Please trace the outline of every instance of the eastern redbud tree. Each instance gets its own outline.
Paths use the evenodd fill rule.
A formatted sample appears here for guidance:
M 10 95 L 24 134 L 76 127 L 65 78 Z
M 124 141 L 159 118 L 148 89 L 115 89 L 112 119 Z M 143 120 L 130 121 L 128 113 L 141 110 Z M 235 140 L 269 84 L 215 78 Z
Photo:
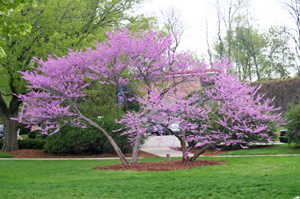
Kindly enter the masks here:
M 162 100 L 170 90 L 190 79 L 185 77 L 178 78 L 174 78 L 164 75 L 167 72 L 194 70 L 204 67 L 193 59 L 191 53 L 186 52 L 178 53 L 169 49 L 173 42 L 174 42 L 170 36 L 166 36 L 161 33 L 152 31 L 144 32 L 132 33 L 126 29 L 107 33 L 108 41 L 101 43 L 96 43 L 94 47 L 79 51 L 74 52 L 71 50 L 67 56 L 60 57 L 54 56 L 49 56 L 46 61 L 35 59 L 35 66 L 33 72 L 21 72 L 24 78 L 28 83 L 29 92 L 25 95 L 19 95 L 20 100 L 24 102 L 24 113 L 22 117 L 22 122 L 28 126 L 35 125 L 42 123 L 46 124 L 46 128 L 42 129 L 41 133 L 49 135 L 59 132 L 59 127 L 67 123 L 74 125 L 83 127 L 87 124 L 96 128 L 107 137 L 123 164 L 129 164 L 112 137 L 100 126 L 90 119 L 84 116 L 77 106 L 78 102 L 84 98 L 86 94 L 85 91 L 92 82 L 114 85 L 123 97 L 124 106 L 127 107 L 127 102 L 138 97 L 150 98 L 150 94 L 152 90 L 159 90 L 159 96 Z M 121 88 L 129 85 L 140 91 L 138 96 L 127 99 L 125 91 Z M 139 145 L 140 142 L 136 142 L 133 153 L 132 163 L 136 163 Z M 148 115 L 146 110 L 142 109 L 139 114 Z M 137 140 L 141 140 L 142 134 L 137 134 Z
M 245 147 L 252 142 L 267 142 L 272 140 L 273 128 L 284 122 L 279 115 L 272 114 L 276 109 L 270 106 L 271 100 L 262 101 L 262 97 L 256 93 L 259 88 L 254 88 L 246 83 L 239 82 L 237 77 L 230 73 L 230 64 L 225 60 L 209 65 L 216 72 L 212 75 L 207 75 L 204 71 L 209 67 L 204 63 L 200 63 L 193 58 L 191 53 L 187 52 L 178 53 L 169 49 L 173 42 L 172 38 L 157 32 L 150 31 L 146 32 L 131 33 L 126 29 L 107 33 L 108 41 L 101 43 L 96 43 L 94 48 L 89 48 L 84 51 L 71 52 L 65 57 L 50 56 L 46 61 L 35 59 L 36 65 L 34 72 L 22 72 L 24 79 L 28 81 L 28 88 L 32 89 L 25 95 L 18 95 L 24 104 L 24 113 L 21 119 L 23 123 L 29 126 L 41 123 L 47 124 L 41 133 L 50 135 L 59 132 L 59 127 L 67 123 L 83 127 L 87 124 L 96 128 L 107 137 L 123 164 L 129 164 L 125 157 L 111 136 L 99 125 L 82 114 L 76 104 L 86 96 L 85 90 L 89 87 L 91 82 L 114 85 L 123 98 L 124 107 L 128 110 L 127 101 L 136 100 L 141 104 L 141 110 L 137 112 L 127 112 L 119 122 L 125 124 L 125 131 L 121 134 L 127 134 L 133 145 L 132 164 L 137 163 L 138 151 L 142 137 L 149 136 L 149 128 L 158 128 L 162 126 L 166 128 L 180 140 L 184 161 L 189 161 L 187 142 L 195 142 L 204 148 L 189 160 L 194 160 L 209 146 L 223 143 L 227 145 L 239 144 Z M 197 78 L 212 85 L 211 87 L 188 95 L 183 91 L 189 91 Z M 130 86 L 136 89 L 136 96 L 128 98 L 122 87 Z M 171 124 L 177 124 L 181 127 L 179 132 L 172 131 Z

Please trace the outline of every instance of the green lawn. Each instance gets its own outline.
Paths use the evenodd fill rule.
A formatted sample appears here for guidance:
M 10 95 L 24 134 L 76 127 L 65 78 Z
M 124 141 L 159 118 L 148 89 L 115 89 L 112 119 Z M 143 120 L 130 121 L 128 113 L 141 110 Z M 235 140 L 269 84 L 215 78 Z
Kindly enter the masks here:
M 272 147 L 262 148 L 257 148 L 243 149 L 226 153 L 220 155 L 263 155 L 282 154 L 300 154 L 300 148 L 295 148 L 287 144 L 279 144 L 277 145 L 273 145 Z
M 24 139 L 28 139 L 28 134 L 23 134 L 21 135 L 20 136 Z
M 237 158 L 215 157 L 206 157 L 201 159 L 208 159 L 225 160 L 228 162 L 222 165 L 209 166 L 177 171 L 157 172 L 94 170 L 91 168 L 101 165 L 114 164 L 120 162 L 116 160 L 90 160 L 78 161 L 74 160 L 62 161 L 43 161 L 21 160 L 0 160 L 0 185 L 1 189 L 0 198 L 54 198 L 132 198 L 136 199 L 143 198 L 173 198 L 171 199 L 180 198 L 240 198 L 261 198 L 265 199 L 272 198 L 280 198 L 285 199 L 300 196 L 300 156 L 288 156 L 284 157 L 247 157 Z M 142 161 L 163 161 L 165 158 L 147 158 Z
M 0 152 L 0 158 L 12 158 L 12 155 L 11 154 L 3 153 Z

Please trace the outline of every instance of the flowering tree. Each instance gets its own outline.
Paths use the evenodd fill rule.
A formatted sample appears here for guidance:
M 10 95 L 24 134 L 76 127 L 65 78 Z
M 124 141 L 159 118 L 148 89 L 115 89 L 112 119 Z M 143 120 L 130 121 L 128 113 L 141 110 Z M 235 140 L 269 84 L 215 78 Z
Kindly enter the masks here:
M 240 82 L 235 74 L 231 73 L 231 66 L 226 59 L 217 63 L 213 64 L 213 68 L 217 69 L 218 72 L 211 76 L 200 75 L 203 80 L 214 86 L 195 93 L 189 97 L 173 89 L 169 89 L 167 94 L 172 96 L 171 102 L 161 98 L 161 93 L 152 90 L 152 91 L 147 99 L 140 98 L 139 102 L 144 105 L 145 109 L 153 114 L 135 114 L 129 113 L 122 118 L 121 122 L 126 124 L 127 130 L 122 134 L 128 134 L 132 136 L 132 141 L 137 143 L 138 134 L 142 134 L 147 135 L 147 128 L 149 128 L 149 124 L 159 124 L 165 127 L 180 140 L 183 156 L 183 161 L 193 161 L 208 148 L 222 143 L 228 146 L 239 145 L 244 148 L 253 143 L 268 143 L 274 139 L 275 128 L 285 123 L 280 114 L 273 113 L 278 110 L 270 105 L 273 100 L 262 101 L 263 96 L 257 93 L 260 87 L 252 87 L 246 82 Z M 187 142 L 195 142 L 197 146 L 203 147 L 194 156 L 189 159 L 188 154 Z M 180 132 L 172 132 L 171 125 L 175 123 L 180 124 Z
M 45 61 L 34 59 L 38 66 L 34 68 L 34 72 L 21 72 L 24 79 L 28 81 L 28 88 L 33 89 L 25 95 L 19 95 L 20 100 L 24 102 L 24 113 L 22 118 L 22 122 L 29 126 L 41 123 L 47 124 L 41 133 L 49 135 L 59 132 L 59 127 L 66 123 L 70 123 L 74 125 L 83 127 L 87 124 L 96 128 L 107 137 L 123 164 L 128 164 L 128 162 L 112 137 L 102 128 L 90 119 L 83 115 L 77 106 L 77 102 L 85 97 L 85 89 L 89 86 L 91 82 L 98 82 L 101 84 L 110 84 L 115 86 L 117 90 L 122 94 L 125 107 L 127 107 L 127 101 L 134 99 L 127 99 L 122 87 L 129 85 L 133 86 L 141 91 L 139 96 L 149 98 L 148 96 L 152 90 L 159 90 L 159 94 L 161 99 L 173 88 L 182 83 L 187 81 L 189 78 L 176 78 L 171 81 L 171 76 L 164 75 L 166 72 L 192 70 L 201 67 L 196 61 L 192 59 L 190 53 L 183 53 L 177 54 L 169 49 L 173 41 L 170 36 L 164 36 L 163 34 L 155 32 L 139 32 L 134 34 L 125 29 L 106 34 L 108 38 L 106 42 L 95 44 L 94 48 L 89 48 L 85 51 L 70 51 L 68 55 L 63 57 L 51 56 Z M 134 150 L 132 163 L 136 163 L 138 147 L 140 142 L 136 142 Z M 143 108 L 140 112 L 141 115 L 147 115 Z M 142 134 L 138 134 L 137 139 L 141 139 Z
M 256 95 L 258 88 L 252 88 L 248 84 L 239 82 L 235 75 L 230 74 L 230 64 L 225 60 L 213 65 L 213 69 L 218 72 L 211 76 L 207 76 L 204 72 L 208 67 L 204 63 L 200 63 L 193 59 L 191 54 L 187 52 L 177 53 L 169 48 L 173 41 L 171 37 L 155 32 L 144 32 L 132 33 L 125 29 L 106 34 L 108 38 L 106 42 L 95 44 L 94 48 L 90 48 L 85 51 L 71 51 L 66 57 L 50 57 L 45 61 L 36 59 L 37 66 L 34 72 L 21 72 L 24 79 L 28 81 L 30 91 L 25 95 L 19 95 L 20 100 L 24 102 L 24 113 L 21 121 L 29 126 L 44 122 L 47 126 L 41 133 L 50 135 L 59 131 L 60 126 L 67 123 L 83 127 L 87 124 L 96 128 L 107 137 L 123 164 L 129 164 L 112 137 L 100 126 L 90 119 L 84 116 L 77 106 L 77 102 L 85 97 L 85 90 L 91 82 L 114 85 L 123 98 L 123 102 L 126 109 L 128 101 L 136 99 L 142 106 L 140 112 L 127 112 L 119 122 L 125 124 L 125 130 L 123 134 L 127 134 L 134 147 L 131 163 L 133 164 L 137 162 L 138 149 L 143 136 L 148 136 L 150 125 L 155 129 L 162 125 L 180 140 L 184 161 L 188 161 L 188 153 L 187 142 L 197 142 L 199 146 L 204 146 L 203 151 L 209 146 L 223 142 L 228 145 L 240 144 L 245 145 L 252 141 L 265 142 L 269 141 L 273 135 L 271 127 L 282 123 L 280 116 L 271 114 L 275 109 L 269 106 L 270 101 L 261 102 L 262 96 Z M 211 88 L 188 96 L 188 95 L 197 78 L 215 85 Z M 136 96 L 128 99 L 122 87 L 130 85 L 138 91 Z M 170 126 L 175 123 L 180 125 L 180 132 L 174 132 Z M 196 159 L 200 152 L 189 160 Z

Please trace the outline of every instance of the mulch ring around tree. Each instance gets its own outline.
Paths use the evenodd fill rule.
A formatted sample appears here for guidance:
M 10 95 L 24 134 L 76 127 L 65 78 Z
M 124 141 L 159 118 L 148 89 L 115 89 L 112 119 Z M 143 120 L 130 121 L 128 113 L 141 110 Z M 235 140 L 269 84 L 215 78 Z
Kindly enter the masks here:
M 121 171 L 125 170 L 146 171 L 163 171 L 180 170 L 194 168 L 204 166 L 220 165 L 225 163 L 226 161 L 206 160 L 197 160 L 193 162 L 182 162 L 182 160 L 173 160 L 175 161 L 155 162 L 142 162 L 137 164 L 129 165 L 117 164 L 113 165 L 99 166 L 92 169 L 98 170 L 96 169 L 105 170 L 121 170 Z

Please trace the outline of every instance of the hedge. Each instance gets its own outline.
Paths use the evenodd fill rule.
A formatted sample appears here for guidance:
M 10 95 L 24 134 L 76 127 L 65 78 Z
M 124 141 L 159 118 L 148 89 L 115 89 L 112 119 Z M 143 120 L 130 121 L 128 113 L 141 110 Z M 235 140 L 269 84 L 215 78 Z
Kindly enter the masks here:
M 81 154 L 93 154 L 114 153 L 114 150 L 106 137 L 96 129 L 94 127 L 88 126 L 85 128 L 74 127 L 66 125 L 61 127 L 59 132 L 48 137 L 44 149 L 46 153 L 58 154 L 61 153 L 67 153 L 76 155 Z M 103 123 L 99 121 L 99 125 L 107 131 L 113 138 L 121 150 L 125 153 L 130 152 L 131 148 L 130 144 L 128 142 L 128 136 L 120 136 L 120 132 L 114 132 L 114 130 L 122 128 L 122 124 L 116 124 L 113 118 L 104 118 Z
M 43 149 L 43 147 L 46 143 L 46 141 L 44 140 L 33 140 L 30 139 L 26 140 L 18 140 L 18 143 L 19 149 Z M 3 141 L 1 138 L 0 143 L 0 147 L 1 149 L 3 145 Z
M 276 80 L 264 81 L 254 82 L 250 84 L 253 86 L 262 85 L 261 89 L 258 92 L 262 94 L 265 93 L 267 94 L 263 97 L 266 99 L 267 98 L 271 99 L 275 97 L 273 104 L 276 107 L 280 107 L 282 108 L 280 112 L 286 113 L 288 110 L 288 104 L 292 102 L 293 103 L 298 103 L 300 99 L 300 78 L 294 78 L 292 79 L 284 79 Z

